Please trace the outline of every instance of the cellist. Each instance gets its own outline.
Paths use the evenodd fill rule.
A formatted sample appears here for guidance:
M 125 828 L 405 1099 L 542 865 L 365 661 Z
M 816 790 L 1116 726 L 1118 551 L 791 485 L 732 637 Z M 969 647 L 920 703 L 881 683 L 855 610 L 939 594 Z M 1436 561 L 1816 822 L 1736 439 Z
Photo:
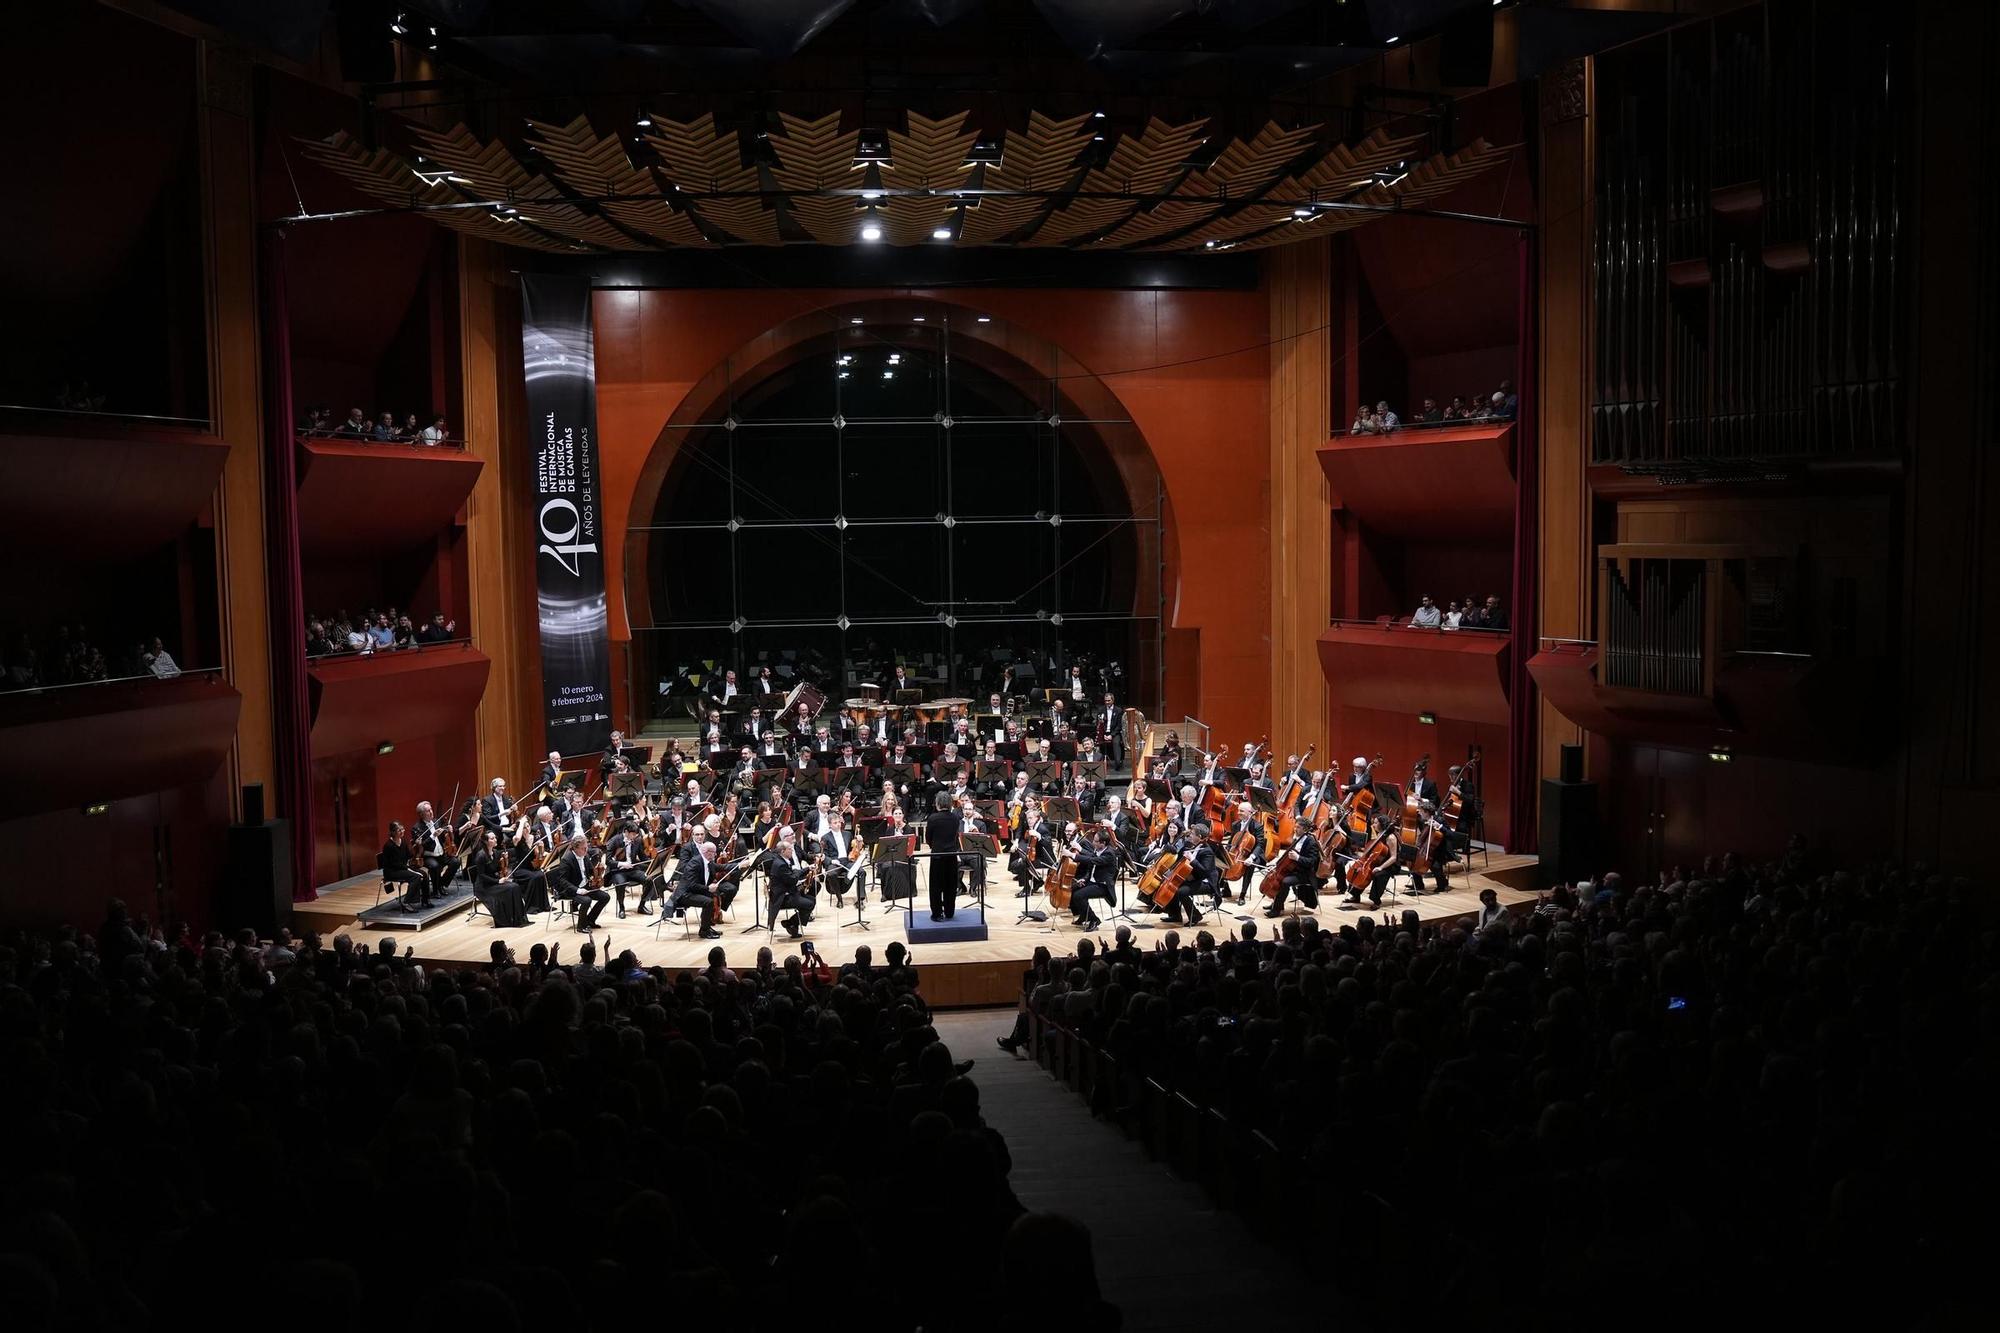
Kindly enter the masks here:
M 1282 916 L 1288 894 L 1296 893 L 1301 903 L 1310 909 L 1318 908 L 1317 871 L 1320 859 L 1320 847 L 1309 825 L 1301 825 L 1291 842 L 1280 853 L 1271 872 L 1279 875 L 1279 880 L 1271 901 L 1264 914 L 1268 917 Z

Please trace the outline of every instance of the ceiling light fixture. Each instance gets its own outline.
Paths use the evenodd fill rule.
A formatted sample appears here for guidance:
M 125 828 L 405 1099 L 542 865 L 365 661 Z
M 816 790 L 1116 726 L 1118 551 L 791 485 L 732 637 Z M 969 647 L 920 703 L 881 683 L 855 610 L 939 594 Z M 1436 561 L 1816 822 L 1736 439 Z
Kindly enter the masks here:
M 947 241 L 953 239 L 953 234 L 949 226 L 941 226 L 934 229 L 931 236 L 934 240 Z
M 642 115 L 637 119 L 636 123 L 639 128 L 649 128 L 653 125 L 653 121 L 651 117 L 646 115 Z
M 872 222 L 862 227 L 860 234 L 862 240 L 868 242 L 876 242 L 880 240 L 883 234 L 880 226 Z
M 991 323 L 991 317 L 986 315 L 978 315 L 975 322 L 984 323 Z
M 1386 44 L 1393 45 L 1400 41 L 1400 36 L 1392 35 L 1386 38 Z
M 864 320 L 860 317 L 851 317 L 850 322 L 851 325 L 861 325 Z

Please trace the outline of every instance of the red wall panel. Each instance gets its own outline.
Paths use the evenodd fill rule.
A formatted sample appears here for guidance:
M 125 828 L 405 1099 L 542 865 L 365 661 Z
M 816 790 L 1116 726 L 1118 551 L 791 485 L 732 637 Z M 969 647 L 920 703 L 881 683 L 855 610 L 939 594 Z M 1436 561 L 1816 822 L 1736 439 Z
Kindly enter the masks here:
M 943 301 L 990 315 L 1063 350 L 1066 373 L 1093 373 L 1117 397 L 1155 456 L 1175 519 L 1177 577 L 1169 590 L 1173 629 L 1199 634 L 1170 640 L 1169 698 L 1176 713 L 1190 712 L 1228 735 L 1258 734 L 1267 729 L 1270 707 L 1267 355 L 1267 307 L 1263 292 L 954 290 L 906 293 L 914 299 Z M 696 382 L 745 343 L 799 315 L 852 302 L 880 302 L 881 292 L 605 290 L 595 300 L 600 440 L 608 562 L 617 570 L 641 475 L 667 422 Z M 614 638 L 629 638 L 623 579 L 613 577 L 609 598 Z M 1174 665 L 1193 645 L 1195 672 Z

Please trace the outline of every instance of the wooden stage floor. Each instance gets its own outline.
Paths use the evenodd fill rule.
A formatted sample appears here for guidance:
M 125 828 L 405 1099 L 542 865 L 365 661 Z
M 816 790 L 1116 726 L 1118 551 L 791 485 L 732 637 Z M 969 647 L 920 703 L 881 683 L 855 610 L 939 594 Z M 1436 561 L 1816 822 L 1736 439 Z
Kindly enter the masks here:
M 1012 1004 L 1018 996 L 1020 975 L 1038 946 L 1068 954 L 1079 934 L 1065 910 L 1049 923 L 1016 923 L 1022 905 L 1001 863 L 989 863 L 988 940 L 918 946 L 912 952 L 926 997 L 936 1007 Z M 377 876 L 371 873 L 322 889 L 317 901 L 295 905 L 294 928 L 315 930 L 327 939 L 343 931 L 372 949 L 382 937 L 414 950 L 414 959 L 427 966 L 459 967 L 487 963 L 493 940 L 504 939 L 523 962 L 535 943 L 562 944 L 561 958 L 572 961 L 584 937 L 569 927 L 568 918 L 532 917 L 526 927 L 495 931 L 487 917 L 460 912 L 420 930 L 373 930 L 358 925 L 357 914 L 375 903 Z M 780 962 L 798 947 L 780 928 L 776 936 L 745 930 L 755 919 L 752 893 L 761 898 L 761 882 L 753 881 L 738 898 L 719 942 L 686 937 L 677 921 L 655 929 L 658 916 L 615 918 L 615 907 L 608 907 L 595 936 L 601 956 L 631 948 L 643 967 L 694 968 L 705 965 L 711 944 L 721 944 L 732 968 L 753 966 L 758 949 L 768 944 Z M 1412 908 L 1425 923 L 1475 914 L 1481 888 L 1494 887 L 1502 905 L 1515 909 L 1534 902 L 1536 856 L 1496 854 L 1486 863 L 1475 853 L 1473 873 L 1452 875 L 1449 892 L 1384 900 L 1391 915 Z M 806 936 L 835 967 L 851 959 L 858 944 L 870 944 L 878 961 L 890 941 L 909 943 L 901 907 L 890 913 L 870 885 L 866 931 L 853 928 L 854 906 L 836 915 L 825 898 Z M 1250 906 L 1229 902 L 1205 924 L 1215 934 L 1238 931 L 1243 920 L 1255 921 L 1264 936 L 1280 924 L 1262 917 L 1263 899 L 1253 884 Z M 1325 924 L 1357 920 L 1369 910 L 1349 908 L 1340 897 L 1324 896 L 1316 917 Z M 1131 925 L 1144 948 L 1171 927 L 1160 916 L 1134 911 Z M 961 897 L 958 918 L 977 913 L 976 905 Z M 1099 933 L 1108 940 L 1116 922 L 1107 917 Z

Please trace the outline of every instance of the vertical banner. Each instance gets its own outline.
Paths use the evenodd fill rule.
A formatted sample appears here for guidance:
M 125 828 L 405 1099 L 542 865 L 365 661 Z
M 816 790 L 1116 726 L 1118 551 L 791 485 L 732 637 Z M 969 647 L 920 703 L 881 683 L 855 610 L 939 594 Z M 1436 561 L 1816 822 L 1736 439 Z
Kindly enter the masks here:
M 524 274 L 522 339 L 527 412 L 526 437 L 532 444 L 537 551 L 536 564 L 546 744 L 568 756 L 602 749 L 609 737 L 609 645 L 598 460 L 591 288 L 588 279 Z

